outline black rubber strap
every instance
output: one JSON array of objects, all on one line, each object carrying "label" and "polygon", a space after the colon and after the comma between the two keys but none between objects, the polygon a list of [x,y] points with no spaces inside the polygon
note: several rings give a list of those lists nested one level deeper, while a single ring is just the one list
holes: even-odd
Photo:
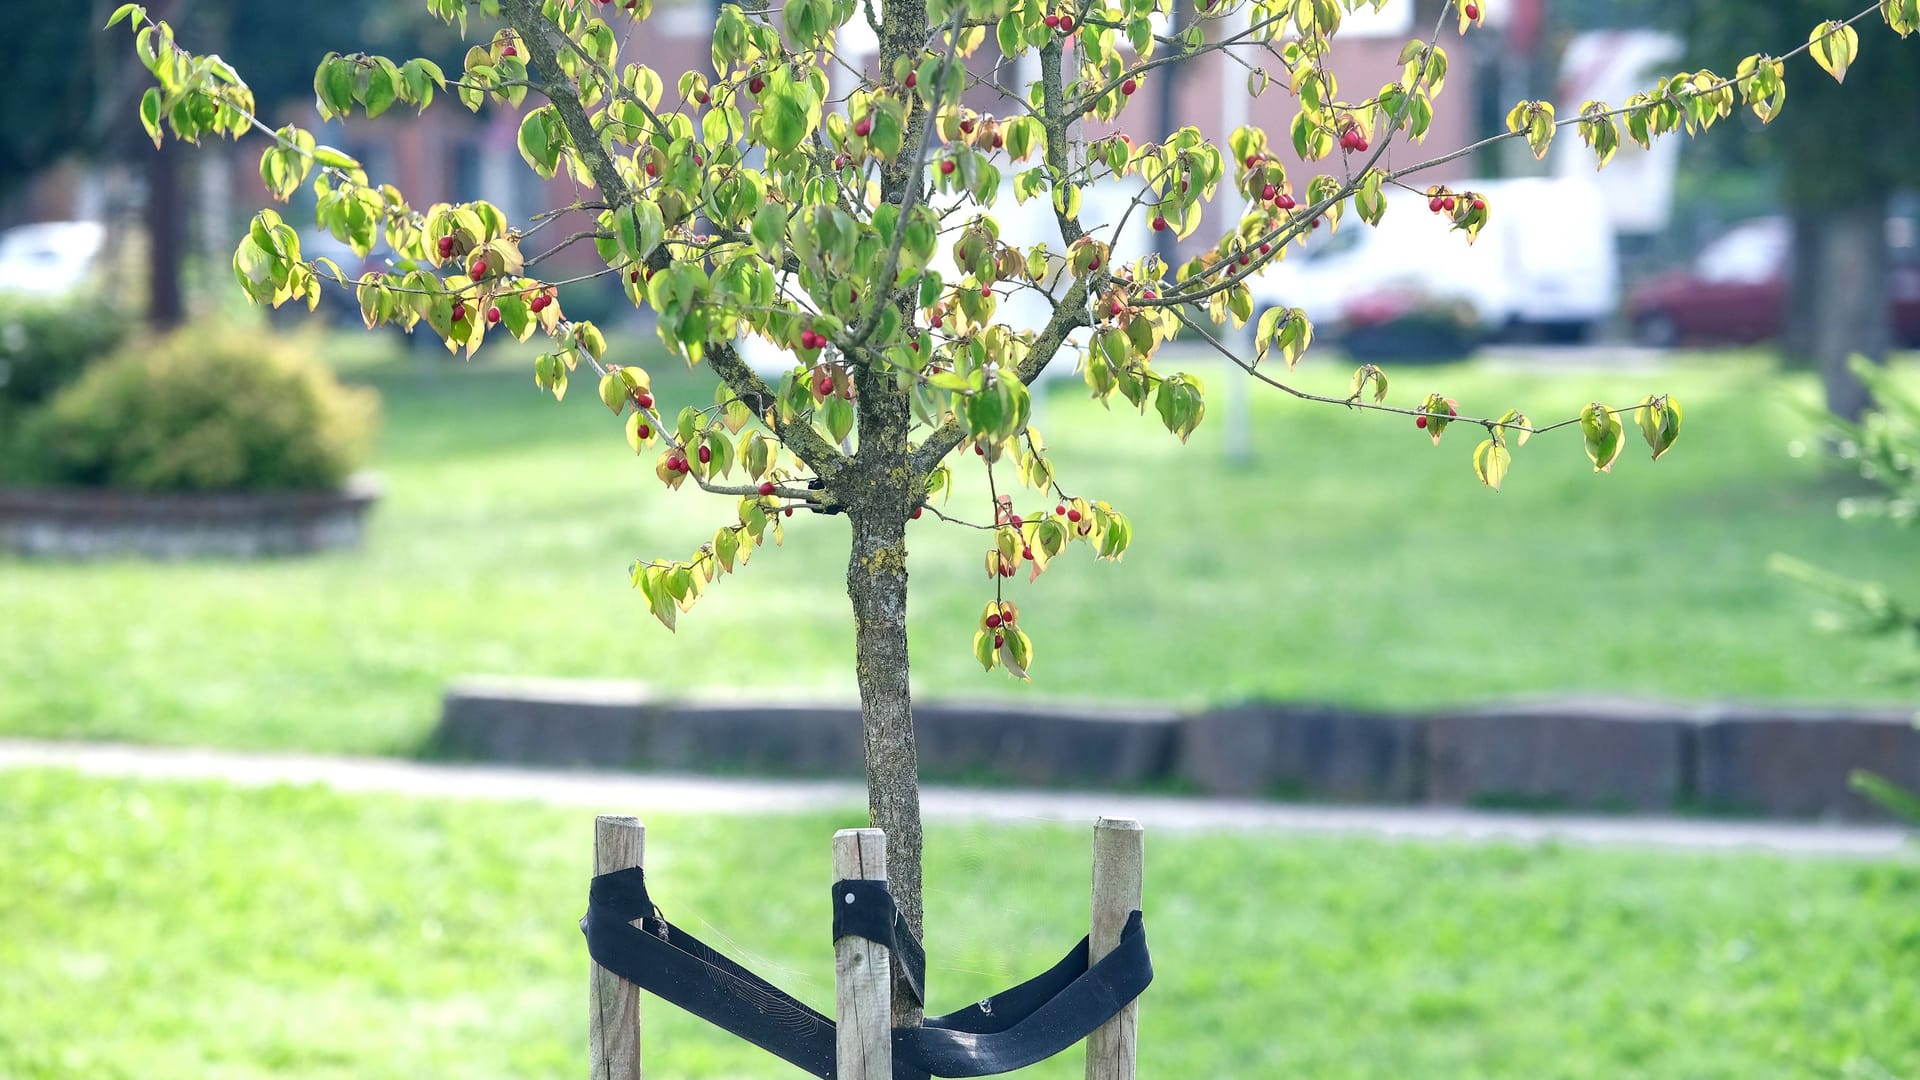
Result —
[{"label": "black rubber strap", "polygon": [[[676,1005],[768,1051],[816,1077],[832,1078],[835,1060],[834,1022],[662,919],[648,896],[642,872],[637,867],[593,878],[589,906],[581,924],[592,959],[602,967]],[[642,928],[631,924],[644,918]]]},{"label": "black rubber strap", "polygon": [[[834,1077],[834,1022],[660,918],[645,889],[643,871],[633,868],[593,878],[588,911],[581,923],[592,958],[604,968],[824,1080]],[[1141,912],[1130,914],[1117,948],[1089,968],[1086,938],[1049,971],[965,1009],[925,1021],[925,1026],[893,1031],[895,1080],[990,1076],[1025,1067],[1067,1049],[1117,1013],[1151,983],[1152,973]],[[836,915],[836,931],[867,937],[866,930],[905,942],[913,940],[894,917],[890,895],[870,895],[847,906],[843,881],[838,907],[871,909],[850,918],[859,931]],[[869,923],[876,911],[885,916],[876,926]]]},{"label": "black rubber strap", "polygon": [[916,1001],[925,1004],[925,954],[921,942],[914,936],[894,904],[887,881],[862,879],[837,881],[833,887],[833,915],[832,938],[836,943],[843,937],[856,936],[888,947],[905,974]]}]

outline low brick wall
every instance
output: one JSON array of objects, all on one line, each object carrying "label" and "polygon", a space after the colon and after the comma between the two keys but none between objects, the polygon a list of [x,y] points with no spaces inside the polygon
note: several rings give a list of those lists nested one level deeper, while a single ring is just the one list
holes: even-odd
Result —
[{"label": "low brick wall", "polygon": [[233,493],[164,495],[98,490],[58,489],[0,489],[0,550],[36,557],[79,559],[132,554],[165,559],[208,557],[250,558],[356,547],[362,542],[365,516],[378,497],[377,488],[369,478],[357,477],[341,492]]},{"label": "low brick wall", "polygon": [[[1920,734],[1909,711],[1678,704],[1630,699],[1572,698],[1514,702],[1424,714],[1375,713],[1326,706],[1253,703],[1183,715],[1167,710],[939,702],[916,706],[917,747],[928,779],[1109,787],[1178,786],[1228,796],[1642,812],[1688,810],[1813,818],[1879,818],[1878,808],[1849,791],[1850,772],[1863,767],[1920,789]],[[451,757],[593,767],[853,776],[863,768],[859,712],[851,703],[796,704],[720,698],[660,699],[633,682],[463,679],[446,694],[436,750]]]}]

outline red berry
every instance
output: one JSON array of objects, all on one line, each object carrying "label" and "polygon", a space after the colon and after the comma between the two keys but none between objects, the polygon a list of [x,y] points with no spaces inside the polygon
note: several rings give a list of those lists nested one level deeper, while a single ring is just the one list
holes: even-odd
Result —
[{"label": "red berry", "polygon": [[761,77],[756,75],[750,78],[748,85],[748,89],[751,94],[757,96],[765,89],[765,80]]},{"label": "red berry", "polygon": [[1116,317],[1122,314],[1123,308],[1122,304],[1118,301],[1113,301],[1110,305],[1110,314]]},{"label": "red berry", "polygon": [[1129,78],[1123,82],[1121,89],[1124,96],[1131,96],[1137,91],[1137,82],[1134,78]]},{"label": "red berry", "polygon": [[1094,271],[1099,269],[1101,262],[1100,258],[1096,255],[1089,261],[1089,270]]},{"label": "red berry", "polygon": [[1425,429],[1428,425],[1428,418],[1424,415],[1416,416],[1416,428]]},{"label": "red berry", "polygon": [[1263,187],[1261,195],[1261,201],[1275,201],[1279,193],[1277,187],[1273,184],[1269,183]]},{"label": "red berry", "polygon": [[1079,522],[1082,517],[1081,513],[1076,509],[1069,509],[1066,515],[1069,521],[1075,523]]},{"label": "red berry", "polygon": [[1252,169],[1258,166],[1261,160],[1261,156],[1257,154],[1247,156],[1244,163],[1247,169]]},{"label": "red berry", "polygon": [[1044,22],[1047,28],[1057,30],[1061,23],[1061,17],[1056,14],[1050,14],[1045,17]]},{"label": "red berry", "polygon": [[1166,231],[1168,224],[1163,216],[1157,216],[1152,219],[1151,224],[1152,229],[1157,232]]},{"label": "red berry", "polygon": [[1363,136],[1356,136],[1354,149],[1359,152],[1364,152],[1368,150],[1370,145],[1369,140]]},{"label": "red berry", "polygon": [[1064,33],[1073,33],[1075,26],[1075,21],[1072,15],[1068,14],[1063,14],[1060,19],[1059,30]]},{"label": "red berry", "polygon": [[653,160],[648,160],[643,167],[647,176],[651,178],[657,178],[659,173],[657,164]]},{"label": "red berry", "polygon": [[1474,211],[1484,211],[1486,207],[1484,200],[1479,198],[1475,198],[1470,205]]},{"label": "red berry", "polygon": [[1297,203],[1291,195],[1283,192],[1275,201],[1277,207],[1282,210],[1290,210],[1296,207]]},{"label": "red berry", "polygon": [[773,483],[769,481],[763,481],[758,487],[758,491],[761,496],[771,496],[774,492],[775,488]]},{"label": "red berry", "polygon": [[1470,2],[1464,6],[1464,13],[1469,20],[1477,20],[1480,14],[1478,5]]},{"label": "red berry", "polygon": [[489,324],[497,325],[501,321],[502,315],[500,309],[496,306],[490,306],[486,314],[486,317]]},{"label": "red berry", "polygon": [[1022,557],[1030,561],[1033,559],[1033,553],[1031,547],[1030,546],[1022,548]]},{"label": "red berry", "polygon": [[487,270],[487,265],[484,259],[476,259],[471,263],[469,276],[475,279],[478,279],[484,276]]},{"label": "red berry", "polygon": [[649,425],[645,423],[641,423],[636,430],[636,435],[643,440],[650,438],[652,433]]},{"label": "red berry", "polygon": [[921,518],[923,511],[923,507],[919,506],[915,506],[910,515],[911,519],[917,520]]},{"label": "red berry", "polygon": [[984,457],[985,453],[984,445],[977,442],[974,446],[974,451],[977,456]]},{"label": "red berry", "polygon": [[711,104],[711,97],[708,91],[696,91],[695,98],[696,103],[703,106]]},{"label": "red berry", "polygon": [[643,391],[635,396],[635,401],[637,406],[642,409],[651,409],[654,405],[654,398],[650,393]]},{"label": "red berry", "polygon": [[707,464],[711,462],[712,454],[710,447],[706,445],[701,445],[698,449],[697,454],[699,461],[703,464]]},{"label": "red berry", "polygon": [[1458,417],[1457,409],[1451,405],[1449,405],[1449,417]]},{"label": "red berry", "polygon": [[990,629],[998,629],[1003,623],[1002,617],[998,614],[991,614],[985,620],[986,626]]},{"label": "red berry", "polygon": [[1443,201],[1440,197],[1436,196],[1430,199],[1429,206],[1430,211],[1435,212],[1440,212],[1443,208]]},{"label": "red berry", "polygon": [[453,322],[459,322],[465,319],[467,312],[464,304],[456,302],[453,306],[451,314]]},{"label": "red berry", "polygon": [[1238,264],[1243,267],[1250,264],[1250,256],[1243,252],[1238,259]]},{"label": "red berry", "polygon": [[1004,136],[997,131],[993,138],[992,147],[996,150],[1001,149],[1004,145]]},{"label": "red berry", "polygon": [[1157,299],[1157,292],[1152,289],[1147,289],[1142,292],[1143,298],[1150,300]]},{"label": "red berry", "polygon": [[[1004,646],[1004,639],[1003,635],[996,633],[994,636],[994,647],[997,649]],[[1011,574],[1006,574],[1003,576],[1011,576]]]},{"label": "red berry", "polygon": [[906,88],[911,89],[917,87],[917,72],[909,71],[906,77],[904,84]]},{"label": "red berry", "polygon": [[1000,575],[1004,577],[1013,577],[1016,571],[1015,566],[1010,562],[1005,562],[1000,567]]},{"label": "red berry", "polygon": [[1454,211],[1456,207],[1456,202],[1455,198],[1451,196],[1443,197],[1442,206],[1445,211],[1450,212]]},{"label": "red berry", "polygon": [[439,239],[438,244],[438,252],[440,257],[444,259],[452,255],[455,243],[453,236],[444,236]]},{"label": "red berry", "polygon": [[854,126],[854,134],[859,137],[864,138],[870,135],[873,127],[871,119],[863,116]]},{"label": "red berry", "polygon": [[510,58],[517,56],[518,52],[516,45],[508,44],[501,49],[501,56]]},{"label": "red berry", "polygon": [[951,159],[944,159],[940,164],[940,170],[943,175],[951,175],[957,167],[957,163]]},{"label": "red berry", "polygon": [[1067,510],[1064,504],[1056,506],[1055,514],[1059,515],[1066,515]]},{"label": "red berry", "polygon": [[961,121],[960,128],[963,134],[970,135],[976,130],[976,123],[974,119],[970,118],[966,118]]}]

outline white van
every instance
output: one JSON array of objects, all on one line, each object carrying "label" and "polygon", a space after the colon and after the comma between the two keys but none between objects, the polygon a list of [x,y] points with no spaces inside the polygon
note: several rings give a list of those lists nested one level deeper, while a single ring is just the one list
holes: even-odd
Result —
[{"label": "white van", "polygon": [[1308,244],[1251,281],[1258,310],[1280,305],[1303,308],[1320,331],[1336,338],[1351,308],[1391,296],[1414,296],[1437,304],[1457,304],[1471,310],[1486,333],[1538,328],[1558,340],[1582,340],[1618,311],[1620,283],[1614,240],[1597,188],[1585,179],[1526,179],[1449,184],[1452,190],[1485,194],[1491,217],[1471,246],[1443,214],[1430,212],[1423,197],[1396,191],[1378,227],[1368,227],[1348,211],[1337,234],[1314,233]]}]

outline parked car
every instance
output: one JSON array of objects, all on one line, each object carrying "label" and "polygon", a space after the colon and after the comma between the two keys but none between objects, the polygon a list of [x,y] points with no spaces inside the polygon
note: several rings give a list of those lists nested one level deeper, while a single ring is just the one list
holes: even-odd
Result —
[{"label": "parked car", "polygon": [[[1679,344],[1741,344],[1771,340],[1781,332],[1786,300],[1786,279],[1792,244],[1790,220],[1784,216],[1770,216],[1739,223],[1701,250],[1690,268],[1655,276],[1634,289],[1628,301],[1628,314],[1638,341],[1661,348]],[[1904,343],[1920,344],[1920,248],[1913,243],[1913,224],[1906,218],[1893,218],[1888,223],[1895,263],[1890,283],[1896,336]]]},{"label": "parked car", "polygon": [[1619,271],[1613,236],[1596,187],[1582,179],[1465,180],[1450,187],[1486,195],[1491,217],[1471,246],[1446,218],[1407,198],[1398,199],[1377,227],[1368,227],[1348,213],[1337,233],[1316,233],[1304,249],[1293,253],[1252,281],[1257,309],[1283,305],[1305,309],[1319,333],[1338,339],[1357,321],[1367,321],[1385,297],[1415,295],[1429,302],[1464,304],[1481,334],[1536,329],[1557,340],[1583,340],[1618,311]]},{"label": "parked car", "polygon": [[39,296],[61,296],[76,290],[90,277],[105,246],[106,230],[101,224],[93,222],[47,222],[16,227],[0,234],[0,292],[24,293]]}]

